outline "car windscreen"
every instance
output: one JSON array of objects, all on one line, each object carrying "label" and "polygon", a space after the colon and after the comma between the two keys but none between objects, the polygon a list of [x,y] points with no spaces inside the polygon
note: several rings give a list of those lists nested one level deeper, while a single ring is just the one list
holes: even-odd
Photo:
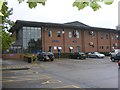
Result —
[{"label": "car windscreen", "polygon": [[84,54],[86,53],[80,52],[78,53],[80,54]]}]

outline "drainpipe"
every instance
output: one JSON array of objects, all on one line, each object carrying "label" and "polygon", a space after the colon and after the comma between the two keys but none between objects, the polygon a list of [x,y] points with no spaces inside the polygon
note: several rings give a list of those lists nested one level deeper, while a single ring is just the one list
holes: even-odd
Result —
[{"label": "drainpipe", "polygon": [[110,47],[110,53],[112,51],[111,48],[112,46],[111,45],[112,41],[111,34],[109,31],[109,35]]},{"label": "drainpipe", "polygon": [[96,32],[97,42],[97,52],[99,52],[99,48],[98,39],[99,39],[98,35],[98,31]]},{"label": "drainpipe", "polygon": [[83,52],[85,52],[85,30],[83,30],[83,37],[82,41],[83,45],[82,43],[83,47],[82,45],[83,49]]},{"label": "drainpipe", "polygon": [[45,41],[46,41],[45,36],[45,31],[46,31],[44,27],[44,50],[45,52],[45,48],[46,44]]}]

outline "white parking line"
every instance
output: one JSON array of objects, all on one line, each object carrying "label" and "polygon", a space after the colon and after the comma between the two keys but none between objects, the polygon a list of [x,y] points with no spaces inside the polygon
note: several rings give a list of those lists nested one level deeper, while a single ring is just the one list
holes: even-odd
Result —
[{"label": "white parking line", "polygon": [[66,86],[58,87],[55,88],[81,88],[79,86],[73,85],[67,85]]},{"label": "white parking line", "polygon": [[44,84],[48,84],[55,83],[59,83],[63,81],[57,80],[48,80],[48,81],[41,83]]}]

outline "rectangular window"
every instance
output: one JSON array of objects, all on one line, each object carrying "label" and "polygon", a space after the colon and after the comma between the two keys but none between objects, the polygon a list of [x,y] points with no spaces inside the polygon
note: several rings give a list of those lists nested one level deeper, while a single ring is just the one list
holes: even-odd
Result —
[{"label": "rectangular window", "polygon": [[108,34],[106,34],[106,39],[108,39]]},{"label": "rectangular window", "polygon": [[103,49],[104,49],[104,46],[100,47]]},{"label": "rectangular window", "polygon": [[52,31],[49,31],[48,34],[49,37],[52,37]]},{"label": "rectangular window", "polygon": [[23,53],[36,53],[38,49],[39,50],[40,50],[42,45],[41,44],[41,28],[39,27],[23,27]]},{"label": "rectangular window", "polygon": [[74,30],[73,33],[73,37],[79,38],[79,34],[78,30]]},{"label": "rectangular window", "polygon": [[77,46],[77,52],[80,52],[80,46]]},{"label": "rectangular window", "polygon": [[69,32],[69,38],[72,38],[72,32]]},{"label": "rectangular window", "polygon": [[106,49],[109,49],[109,46],[107,46]]},{"label": "rectangular window", "polygon": [[105,34],[101,33],[101,39],[104,39],[104,35]]},{"label": "rectangular window", "polygon": [[79,33],[76,29],[76,38],[79,38]]},{"label": "rectangular window", "polygon": [[73,47],[70,46],[69,48],[69,52],[72,53],[73,53]]},{"label": "rectangular window", "polygon": [[49,46],[49,52],[52,52],[52,48],[53,47]]},{"label": "rectangular window", "polygon": [[59,31],[57,31],[57,37],[61,37],[61,32]]}]

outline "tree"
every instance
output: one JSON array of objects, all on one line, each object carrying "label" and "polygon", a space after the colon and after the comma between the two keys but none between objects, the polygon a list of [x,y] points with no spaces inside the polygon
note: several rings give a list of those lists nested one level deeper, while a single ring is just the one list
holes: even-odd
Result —
[{"label": "tree", "polygon": [[9,16],[13,14],[12,11],[13,13],[13,9],[8,7],[7,4],[7,2],[4,2],[2,6],[2,7],[1,11],[3,15],[2,18],[2,22],[3,26],[2,29],[5,30],[9,31],[9,30],[14,24],[14,22],[10,20]]},{"label": "tree", "polygon": [[1,9],[2,15],[3,13],[2,18],[2,25],[3,25],[0,30],[2,31],[0,31],[1,33],[0,37],[2,41],[2,48],[0,47],[1,52],[3,50],[4,50],[8,49],[12,44],[13,40],[14,40],[12,36],[10,35],[9,30],[14,24],[14,22],[9,19],[9,16],[13,14],[12,13],[13,9],[12,8],[8,8],[7,3],[8,2],[4,2],[1,4],[3,4]]},{"label": "tree", "polygon": [[12,44],[12,43],[14,40],[9,33],[8,33],[3,30],[2,31],[2,50],[5,50],[9,48]]}]

